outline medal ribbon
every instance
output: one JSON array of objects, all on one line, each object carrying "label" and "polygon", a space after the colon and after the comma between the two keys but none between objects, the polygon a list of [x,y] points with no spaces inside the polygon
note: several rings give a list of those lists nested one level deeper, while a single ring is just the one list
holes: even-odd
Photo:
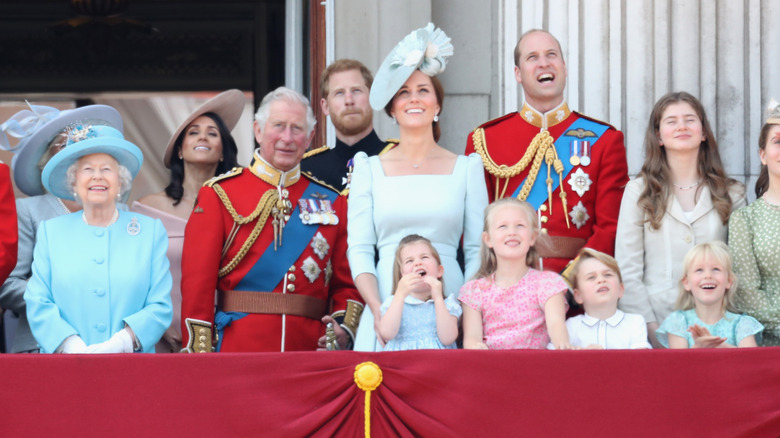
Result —
[{"label": "medal ribbon", "polygon": [[[272,241],[254,265],[234,288],[236,290],[270,292],[282,281],[288,270],[299,258],[317,231],[319,227],[303,224],[299,216],[299,210],[297,206],[291,213],[290,218],[285,226],[285,238],[282,245],[274,252]],[[221,347],[223,329],[233,321],[243,318],[248,313],[234,312],[225,312],[218,310],[215,316],[215,324],[220,336],[220,341],[217,350]],[[338,194],[319,185],[310,183],[300,198],[306,199],[316,192],[326,194],[329,200],[334,201]]]},{"label": "medal ribbon", "polygon": [[[596,122],[581,117],[576,120],[568,127],[563,130],[563,132],[581,129],[595,133],[596,137],[587,137],[591,144],[591,151],[599,139],[610,126]],[[526,199],[536,210],[547,200],[548,196],[547,185],[544,178],[537,178]],[[554,146],[557,152],[559,157],[564,157],[571,152],[571,140],[580,140],[578,137],[569,135],[562,135],[554,142]],[[562,174],[564,180],[575,166],[570,163],[569,160],[563,159],[564,170]],[[522,181],[514,191],[512,197],[517,197],[522,187],[525,180]],[[558,179],[553,178],[552,193],[559,187],[560,183]]]}]

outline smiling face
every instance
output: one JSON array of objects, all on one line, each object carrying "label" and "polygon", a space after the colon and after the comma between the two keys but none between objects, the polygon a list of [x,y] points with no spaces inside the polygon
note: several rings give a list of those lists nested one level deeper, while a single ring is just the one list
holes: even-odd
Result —
[{"label": "smiling face", "polygon": [[510,204],[501,206],[492,212],[487,222],[488,230],[482,236],[484,244],[494,251],[498,259],[525,259],[530,249],[536,244],[537,233],[534,229],[533,224],[527,213],[522,207]]},{"label": "smiling face", "polygon": [[275,168],[284,171],[289,171],[298,165],[306,149],[308,142],[306,119],[306,109],[303,104],[289,101],[285,99],[279,99],[270,104],[268,118],[263,127],[255,120],[254,131],[256,140],[260,146],[260,155],[266,162]]},{"label": "smiling face", "polygon": [[391,115],[396,118],[398,125],[402,127],[424,127],[428,126],[432,127],[433,119],[440,111],[441,107],[435,92],[431,77],[418,70],[416,70],[398,91],[391,102]]},{"label": "smiling face", "polygon": [[542,112],[550,111],[563,101],[563,93],[566,83],[567,72],[559,44],[553,36],[543,31],[535,31],[527,34],[518,42],[517,51],[517,64],[515,68],[515,78],[523,87],[525,99],[532,107]]},{"label": "smiling face", "polygon": [[624,288],[620,280],[618,273],[598,259],[592,257],[580,261],[577,273],[577,286],[574,290],[574,297],[577,302],[584,305],[586,312],[590,308],[595,306],[616,308],[618,300],[623,296]]},{"label": "smiling face", "polygon": [[780,177],[780,125],[772,125],[769,129],[766,142],[763,148],[759,149],[759,154],[762,164],[767,166],[768,174],[774,177]]},{"label": "smiling face", "polygon": [[200,116],[187,126],[183,133],[182,146],[182,159],[188,163],[202,163],[213,164],[219,162],[222,157],[222,141],[220,133],[216,123],[209,116]]},{"label": "smiling face", "polygon": [[120,189],[119,167],[117,161],[110,155],[103,153],[96,153],[81,157],[76,163],[76,177],[74,189],[85,208],[89,207],[110,205],[115,203]]},{"label": "smiling face", "polygon": [[683,279],[682,284],[685,290],[690,292],[696,304],[711,305],[722,305],[727,290],[731,288],[733,282],[729,275],[729,269],[715,257],[711,256],[701,256],[692,262],[687,270]]},{"label": "smiling face", "polygon": [[368,134],[372,128],[372,122],[373,112],[369,103],[369,89],[359,70],[352,69],[338,72],[331,74],[328,81],[329,94],[321,100],[321,107],[324,114],[329,115],[337,132],[347,136],[357,135],[364,132]]},{"label": "smiling face", "polygon": [[697,151],[705,139],[703,131],[701,118],[689,103],[683,101],[670,104],[663,112],[659,123],[658,132],[659,143],[666,148],[667,152],[672,151]]}]

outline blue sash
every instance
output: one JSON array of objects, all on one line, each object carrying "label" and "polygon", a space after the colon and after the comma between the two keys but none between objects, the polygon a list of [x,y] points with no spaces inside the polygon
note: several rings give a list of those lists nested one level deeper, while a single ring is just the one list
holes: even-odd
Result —
[{"label": "blue sash", "polygon": [[[598,123],[588,119],[580,117],[567,128],[563,132],[581,129],[595,133],[597,137],[587,137],[591,144],[591,150],[600,138],[609,127],[608,125]],[[566,157],[570,155],[570,142],[573,140],[583,140],[578,137],[564,134],[554,142],[555,149],[564,166],[564,170],[562,174],[562,179],[565,179],[574,167]],[[538,175],[526,200],[536,209],[537,209],[547,200],[548,196],[546,180],[546,176],[542,177]],[[553,182],[551,186],[553,192],[559,187],[561,180],[552,176]],[[512,196],[517,197],[522,189],[525,179],[524,179],[515,190]],[[540,168],[540,174],[544,169]]]},{"label": "blue sash", "polygon": [[[302,254],[319,228],[319,224],[313,225],[303,224],[299,216],[299,208],[295,202],[295,206],[284,228],[282,245],[274,251],[272,241],[255,264],[236,286],[235,290],[267,292],[272,291],[284,277],[288,270]],[[234,321],[245,317],[248,313],[236,312],[224,312],[218,309],[215,315],[215,326],[219,333],[219,340],[216,351],[220,351],[224,328]],[[300,198],[306,199],[316,192],[327,195],[328,200],[334,205],[338,194],[315,184],[310,183]]]}]

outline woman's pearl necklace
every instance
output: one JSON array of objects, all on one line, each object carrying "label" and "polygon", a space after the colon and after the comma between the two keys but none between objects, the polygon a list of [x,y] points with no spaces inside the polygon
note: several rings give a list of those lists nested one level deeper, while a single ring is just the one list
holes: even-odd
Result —
[{"label": "woman's pearl necklace", "polygon": [[[107,227],[115,223],[118,219],[119,213],[117,209],[115,209],[115,211],[110,221],[106,226]],[[86,215],[84,211],[82,211],[82,218],[85,224],[90,225],[87,219]]]}]

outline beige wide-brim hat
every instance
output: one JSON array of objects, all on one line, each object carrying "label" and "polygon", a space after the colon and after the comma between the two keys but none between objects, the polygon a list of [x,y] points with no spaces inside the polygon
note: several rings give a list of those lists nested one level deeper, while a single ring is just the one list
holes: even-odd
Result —
[{"label": "beige wide-brim hat", "polygon": [[164,156],[164,164],[166,168],[170,168],[172,155],[175,141],[187,127],[197,118],[206,113],[215,113],[220,117],[227,127],[228,131],[232,131],[235,126],[238,122],[244,110],[246,100],[243,92],[237,89],[232,89],[223,92],[205,102],[193,111],[179,126],[174,132],[166,148]]}]

